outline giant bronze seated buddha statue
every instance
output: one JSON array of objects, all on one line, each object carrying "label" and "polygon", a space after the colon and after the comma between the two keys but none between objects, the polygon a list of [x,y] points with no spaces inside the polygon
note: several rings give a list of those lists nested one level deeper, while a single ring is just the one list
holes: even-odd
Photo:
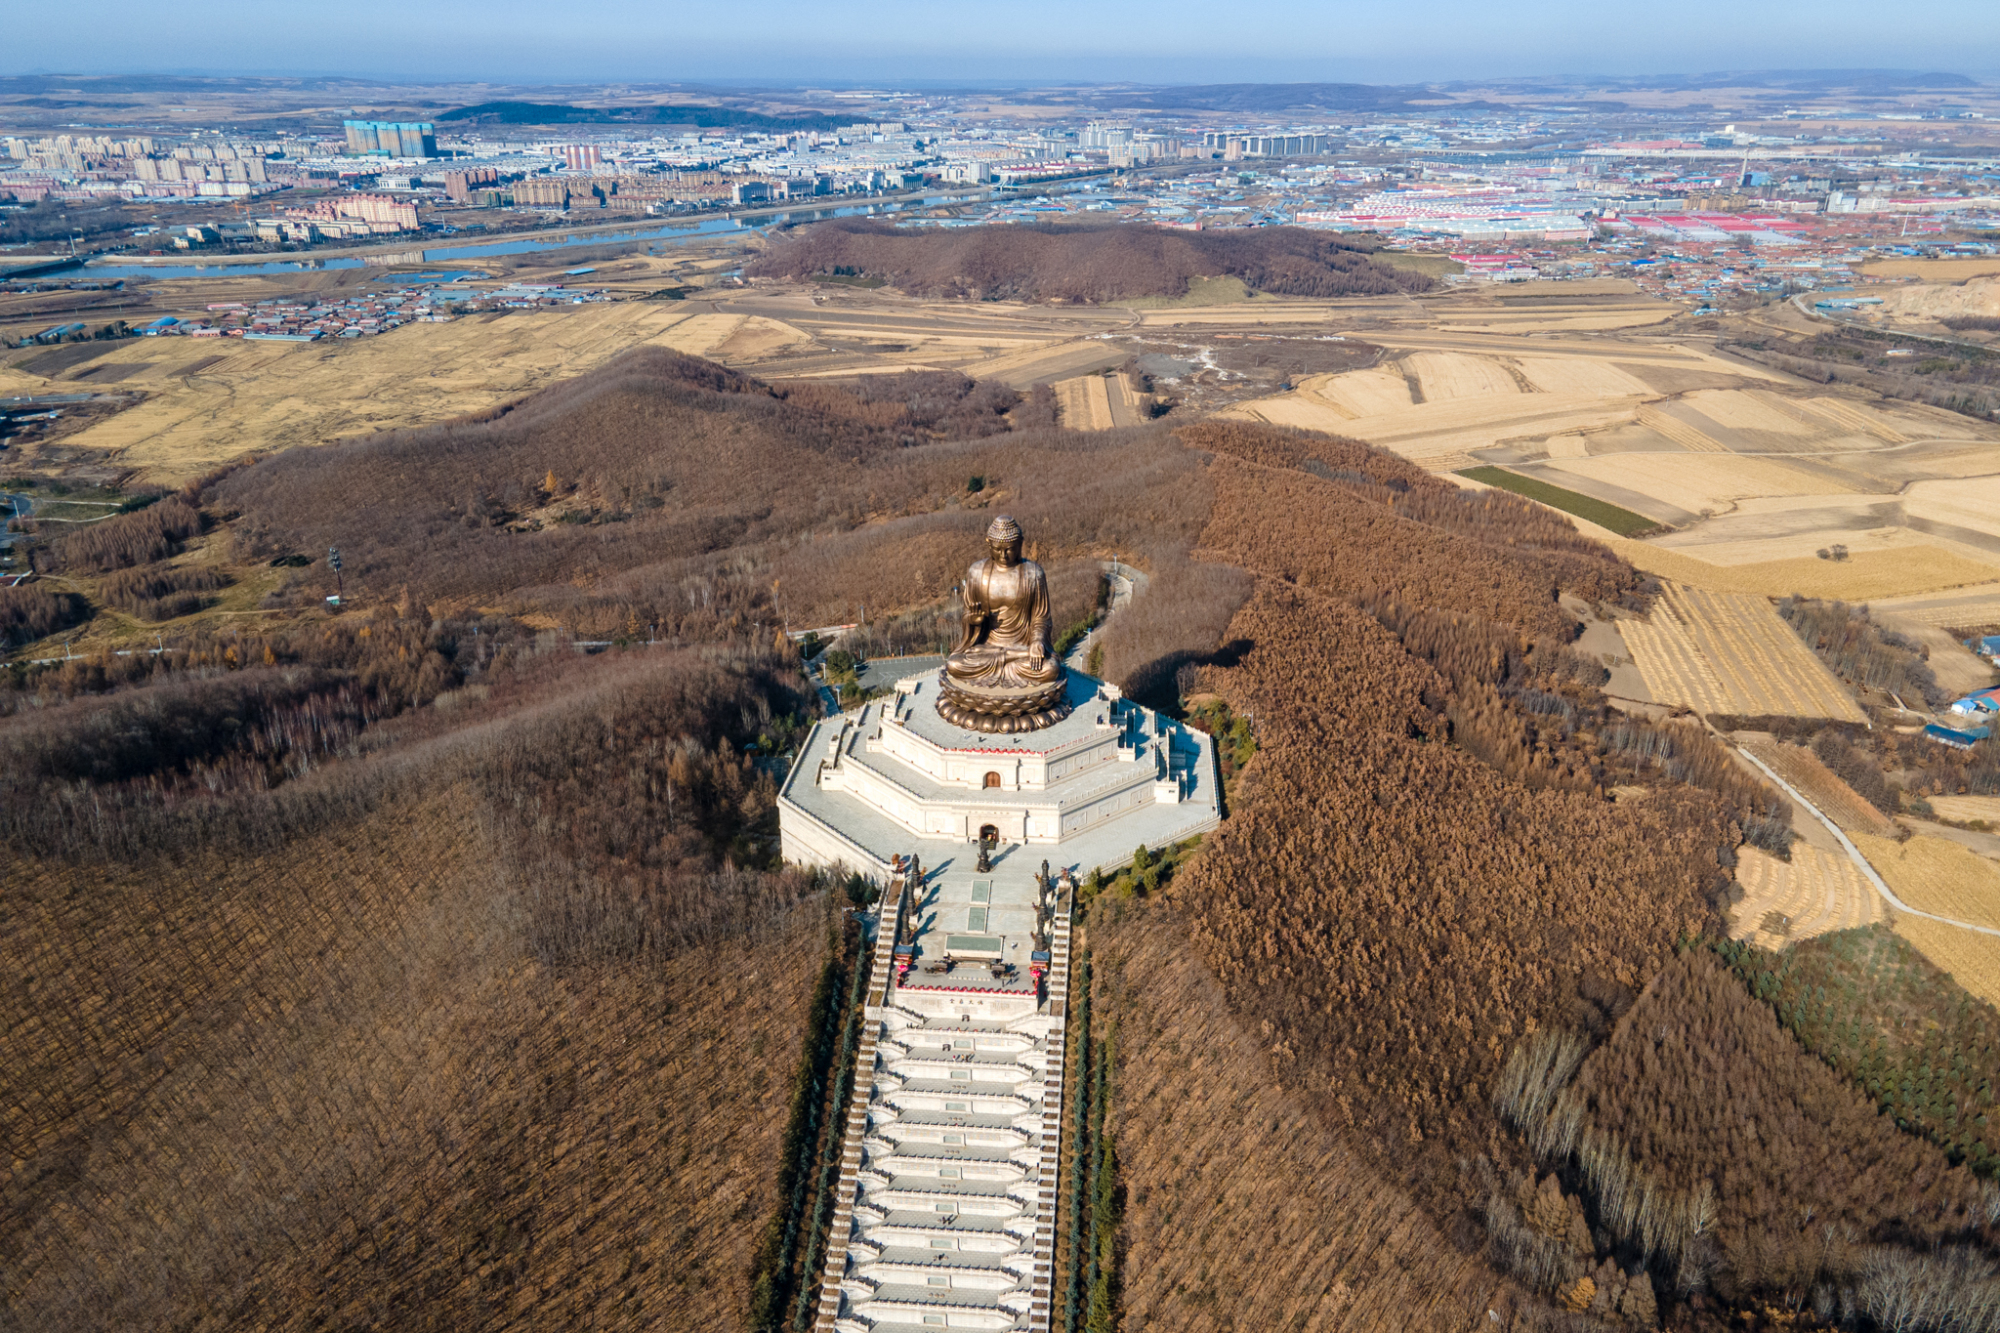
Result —
[{"label": "giant bronze seated buddha statue", "polygon": [[990,556],[971,565],[962,588],[962,636],[943,669],[937,711],[947,721],[970,730],[991,733],[1020,733],[1048,726],[1069,714],[1065,668],[1054,653],[1051,608],[1046,576],[1039,563],[1022,558],[1022,531],[1010,515],[995,518],[985,534]]}]

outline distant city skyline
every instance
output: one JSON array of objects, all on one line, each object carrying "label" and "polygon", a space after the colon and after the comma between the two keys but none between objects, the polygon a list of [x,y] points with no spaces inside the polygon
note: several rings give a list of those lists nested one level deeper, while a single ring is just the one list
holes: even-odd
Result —
[{"label": "distant city skyline", "polygon": [[366,0],[275,17],[212,0],[165,6],[133,0],[98,0],[78,6],[19,5],[9,16],[0,73],[179,73],[209,75],[333,75],[404,80],[755,80],[768,82],[863,81],[1423,82],[1490,78],[1691,75],[1720,70],[1890,69],[1960,73],[1984,81],[2000,80],[2000,24],[1989,1],[1949,0],[1926,10],[1921,23],[1889,22],[1893,12],[1877,0],[1752,5],[1692,0],[1667,12],[1564,0],[1498,6],[1473,0],[1435,0],[1417,10],[1280,0],[1224,9],[1191,0],[1118,0],[1081,7],[1042,0],[940,5],[924,0],[774,0],[749,12],[729,6],[663,6],[632,0],[588,0],[556,9],[526,0],[444,0],[424,6]]}]

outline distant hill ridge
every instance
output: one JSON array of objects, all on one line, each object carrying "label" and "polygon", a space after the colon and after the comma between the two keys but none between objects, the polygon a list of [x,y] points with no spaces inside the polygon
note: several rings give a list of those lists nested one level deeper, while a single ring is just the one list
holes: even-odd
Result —
[{"label": "distant hill ridge", "polygon": [[1081,303],[1186,295],[1191,278],[1235,276],[1256,292],[1318,298],[1422,292],[1434,285],[1428,277],[1395,269],[1375,259],[1373,241],[1290,227],[1251,228],[1201,232],[1136,225],[1087,226],[1013,225],[918,231],[858,220],[824,223],[787,236],[745,268],[750,275],[799,280],[834,274],[879,278],[915,296]]},{"label": "distant hill ridge", "polygon": [[459,107],[436,116],[438,122],[477,121],[517,125],[610,124],[684,125],[699,128],[735,128],[769,130],[829,130],[852,121],[852,117],[838,118],[818,111],[776,116],[729,106],[660,104],[652,106],[599,108],[517,101],[497,101]]}]

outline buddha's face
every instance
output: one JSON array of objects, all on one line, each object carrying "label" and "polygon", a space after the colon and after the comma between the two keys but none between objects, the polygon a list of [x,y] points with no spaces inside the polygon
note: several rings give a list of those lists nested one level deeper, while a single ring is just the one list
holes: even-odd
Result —
[{"label": "buddha's face", "polygon": [[1017,537],[1010,540],[993,539],[988,542],[989,552],[994,561],[1002,568],[1011,568],[1021,562],[1021,539]]}]

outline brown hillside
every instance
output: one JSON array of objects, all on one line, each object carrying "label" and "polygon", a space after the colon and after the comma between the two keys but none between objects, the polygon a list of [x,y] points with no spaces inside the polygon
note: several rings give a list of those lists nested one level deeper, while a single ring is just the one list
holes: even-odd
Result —
[{"label": "brown hillside", "polygon": [[[1527,790],[1451,744],[1443,681],[1373,619],[1340,602],[1266,583],[1228,631],[1255,646],[1234,666],[1213,671],[1221,692],[1260,721],[1253,781],[1236,814],[1175,890],[1207,961],[1248,1016],[1275,1025],[1287,1083],[1322,1089],[1321,1110],[1418,1178],[1432,1175],[1449,1199],[1448,1153],[1500,1152],[1498,1125],[1483,1101],[1511,1039],[1590,1004],[1580,987],[1635,989],[1665,962],[1672,939],[1710,923],[1718,852],[1731,838],[1724,812],[1693,792],[1671,792],[1626,810],[1584,791]],[[1419,1143],[1439,1144],[1443,1152],[1409,1152]]]},{"label": "brown hillside", "polygon": [[1999,1293],[1990,1259],[1995,1195],[1965,1167],[1953,1168],[1942,1149],[1901,1131],[1828,1066],[1809,1057],[1710,951],[1691,947],[1658,975],[1605,1041],[1576,1067],[1585,1044],[1557,1028],[1531,1035],[1511,1058],[1496,1099],[1548,1164],[1562,1169],[1593,1200],[1596,1231],[1686,1289],[1709,1284],[1731,1302],[1827,1306],[1836,1292],[1881,1326],[1976,1327]]},{"label": "brown hillside", "polygon": [[1546,509],[1498,491],[1470,494],[1379,453],[1364,472],[1352,466],[1366,446],[1265,426],[1215,422],[1183,429],[1186,442],[1219,455],[1209,473],[1217,495],[1213,517],[1200,543],[1217,558],[1326,593],[1465,611],[1530,635],[1572,636],[1575,622],[1556,604],[1557,588],[1593,599],[1614,598],[1639,583],[1632,569]]},{"label": "brown hillside", "polygon": [[[1041,429],[958,441],[936,441],[932,427],[954,419],[923,398],[866,400],[828,385],[781,392],[695,359],[647,348],[496,417],[291,452],[234,473],[215,488],[215,503],[237,515],[230,534],[243,556],[261,561],[340,546],[354,595],[458,608],[474,603],[553,614],[587,637],[611,637],[631,621],[666,638],[709,639],[752,623],[808,625],[853,621],[863,605],[890,610],[942,598],[970,560],[993,507],[1009,508],[1035,531],[1039,558],[1055,567],[1072,554],[1187,542],[1207,519],[1205,488],[1185,484],[1195,464],[1160,428],[1098,434]],[[308,606],[329,588],[323,566],[294,572],[285,601]],[[986,480],[976,498],[966,491],[971,476]]]},{"label": "brown hillside", "polygon": [[345,1324],[450,1329],[638,1322],[673,1328],[728,1327],[741,1317],[751,1244],[774,1202],[770,1181],[809,980],[825,948],[825,929],[811,910],[754,947],[725,943],[669,961],[552,971],[535,963],[520,934],[515,894],[495,891],[492,855],[464,804],[441,799],[247,862],[201,857],[172,875],[30,865],[9,878],[9,952],[28,973],[9,995],[5,1047],[13,1152],[1,1246],[9,1276],[14,1327],[317,1328],[331,1317]]},{"label": "brown hillside", "polygon": [[[1720,1312],[1852,1306],[1874,1272],[1977,1272],[1992,1232],[1945,1222],[1943,1185],[1867,1193],[1837,1173],[1906,1158],[1814,1087],[1797,1046],[1759,1037],[1747,992],[1661,1010],[1680,941],[1717,929],[1741,842],[1785,854],[1788,812],[1699,726],[1615,712],[1557,593],[1644,605],[1641,576],[1545,510],[1504,494],[1462,492],[1364,444],[1243,423],[1065,433],[989,388],[946,376],[864,388],[781,388],[649,349],[487,418],[278,455],[101,526],[67,557],[76,613],[206,595],[175,570],[202,568],[272,591],[258,615],[198,613],[150,653],[0,672],[0,922],[14,963],[0,998],[0,1115],[16,1148],[0,1228],[8,1324],[39,1327],[744,1327],[754,1283],[787,1285],[815,1140],[802,1128],[834,1023],[829,943],[846,887],[775,864],[774,783],[818,706],[779,631],[869,619],[851,645],[930,646],[992,514],[1013,511],[1048,568],[1062,627],[1084,627],[1114,552],[1152,578],[1099,639],[1108,673],[1170,709],[1193,703],[1229,740],[1230,820],[1205,841],[1101,892],[1086,929],[1102,956],[1102,1033],[1124,1026],[1108,1108],[1117,1153],[1099,1157],[1090,1217],[1125,1215],[1120,1298],[1092,1276],[1093,1331],[1122,1327],[1407,1327],[1719,1326]],[[1687,1273],[1603,1222],[1619,1203],[1494,1105],[1516,1054],[1543,1032],[1571,1033],[1564,1064],[1681,1189],[1728,1193],[1740,1236]],[[1871,1249],[1804,1295],[1759,1275],[1796,1174],[1810,1171]],[[1794,1151],[1728,1117],[1748,1106],[1812,1142]],[[347,554],[347,605],[324,610],[330,545]],[[1954,1087],[2000,1076],[1968,1047]],[[1686,1133],[1656,1146],[1628,1126],[1656,1119]],[[615,640],[586,657],[569,636]]]},{"label": "brown hillside", "polygon": [[1089,934],[1097,980],[1097,1011],[1114,1016],[1123,1052],[1116,1104],[1120,1167],[1127,1195],[1128,1276],[1124,1290],[1125,1327],[1167,1331],[1266,1326],[1300,1330],[1468,1328],[1489,1308],[1510,1306],[1509,1286],[1475,1257],[1459,1252],[1403,1191],[1390,1182],[1282,1077],[1185,938],[1177,911],[1163,906],[1134,904],[1094,916]]},{"label": "brown hillside", "polygon": [[873,276],[913,295],[1095,304],[1139,297],[1180,297],[1194,277],[1238,276],[1253,290],[1282,295],[1319,298],[1425,291],[1433,285],[1429,278],[1374,261],[1365,242],[1297,228],[1277,227],[1194,232],[1145,226],[991,226],[917,231],[879,223],[843,220],[816,225],[786,236],[745,268],[749,275],[799,280],[825,275]]},{"label": "brown hillside", "polygon": [[[773,1179],[811,981],[828,949],[827,900],[796,877],[725,864],[719,855],[768,812],[768,780],[745,779],[740,714],[756,715],[756,676],[667,655],[568,675],[571,695],[422,739],[423,728],[381,728],[374,749],[410,732],[407,748],[263,793],[251,782],[222,798],[140,809],[154,852],[12,857],[0,918],[12,963],[0,1026],[7,1136],[13,1155],[0,1222],[11,1326],[36,1328],[385,1326],[447,1329],[638,1324],[679,1329],[740,1325],[753,1245],[775,1206]],[[103,788],[106,800],[142,799],[148,775]]]},{"label": "brown hillside", "polygon": [[1658,1181],[1668,1196],[1711,1185],[1717,1217],[1714,1237],[1723,1274],[1809,1287],[1817,1273],[1788,1271],[1805,1261],[1797,1219],[1805,1211],[1863,1243],[1908,1233],[1933,1241],[1949,1239],[1974,1225],[1979,1192],[1968,1170],[1953,1169],[1941,1149],[1898,1131],[1859,1092],[1820,1061],[1800,1058],[1796,1042],[1710,953],[1695,949],[1662,971],[1607,1041],[1585,1061],[1575,1081],[1586,1123],[1616,1137],[1634,1166]]}]

